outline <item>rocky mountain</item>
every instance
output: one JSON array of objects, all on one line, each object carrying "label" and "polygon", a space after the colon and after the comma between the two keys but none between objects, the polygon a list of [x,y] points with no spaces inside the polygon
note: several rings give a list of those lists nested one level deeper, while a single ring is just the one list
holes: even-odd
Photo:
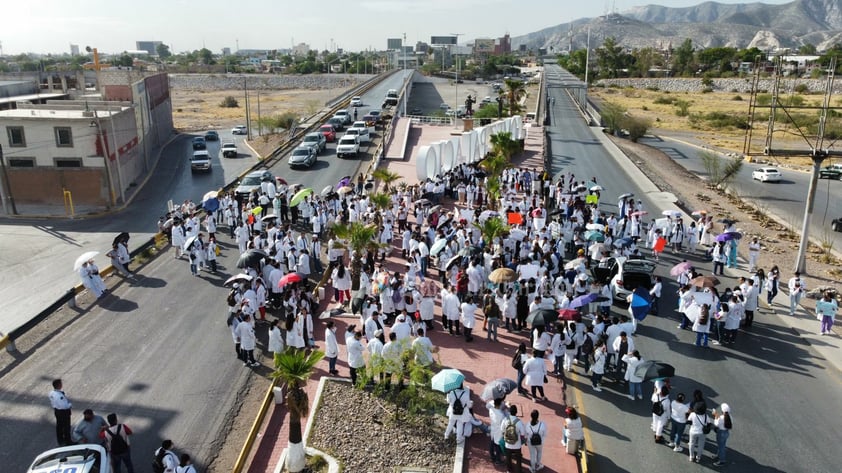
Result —
[{"label": "rocky mountain", "polygon": [[591,36],[591,47],[598,47],[609,36],[616,38],[619,44],[631,48],[677,46],[690,37],[696,47],[726,46],[739,48],[756,47],[761,49],[796,48],[807,43],[816,45],[820,51],[842,40],[842,0],[796,0],[786,4],[770,5],[761,3],[723,4],[711,1],[690,7],[677,8],[654,5],[636,7],[620,13],[589,19],[581,19],[551,27],[529,34],[512,38],[513,49],[524,43],[530,48],[546,48],[551,53],[584,48],[587,43],[587,31]]}]

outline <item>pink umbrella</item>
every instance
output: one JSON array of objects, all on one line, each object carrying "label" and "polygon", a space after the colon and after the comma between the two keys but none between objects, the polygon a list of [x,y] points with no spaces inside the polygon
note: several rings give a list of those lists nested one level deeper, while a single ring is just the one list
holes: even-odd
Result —
[{"label": "pink umbrella", "polygon": [[646,215],[649,213],[646,211],[636,211],[631,213],[632,216],[641,216]]},{"label": "pink umbrella", "polygon": [[302,281],[302,275],[296,272],[292,272],[285,275],[279,280],[278,287],[281,288],[290,283],[294,283]]},{"label": "pink umbrella", "polygon": [[673,276],[677,276],[687,271],[692,268],[692,264],[686,261],[677,264],[670,269],[670,274]]}]

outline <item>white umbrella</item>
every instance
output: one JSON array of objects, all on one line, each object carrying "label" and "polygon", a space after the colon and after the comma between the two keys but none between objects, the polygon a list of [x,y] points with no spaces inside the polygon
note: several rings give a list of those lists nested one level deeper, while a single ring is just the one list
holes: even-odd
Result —
[{"label": "white umbrella", "polygon": [[521,241],[528,235],[525,231],[518,229],[514,229],[509,232],[510,237],[516,240]]},{"label": "white umbrella", "polygon": [[594,185],[589,188],[589,190],[595,192],[599,191],[603,191],[605,190],[602,186],[598,185]]},{"label": "white umbrella", "polygon": [[676,210],[666,210],[662,212],[662,215],[670,217],[679,217],[683,214],[680,211]]},{"label": "white umbrella", "polygon": [[79,256],[75,261],[74,266],[74,270],[78,270],[84,263],[91,260],[100,253],[97,251],[88,251]]},{"label": "white umbrella", "polygon": [[632,193],[624,193],[617,198],[620,199],[626,199],[630,197],[632,197],[635,195]]},{"label": "white umbrella", "polygon": [[183,246],[183,250],[187,251],[191,248],[194,243],[198,238],[198,234],[193,236],[189,237],[185,242]]},{"label": "white umbrella", "polygon": [[605,227],[602,225],[594,223],[593,223],[585,225],[587,230],[598,231],[603,231]]}]

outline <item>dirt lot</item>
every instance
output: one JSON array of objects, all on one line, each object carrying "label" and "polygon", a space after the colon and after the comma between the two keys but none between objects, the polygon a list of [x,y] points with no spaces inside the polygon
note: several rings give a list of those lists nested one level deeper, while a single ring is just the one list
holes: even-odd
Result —
[{"label": "dirt lot", "polygon": [[[628,88],[603,88],[595,87],[588,90],[591,97],[599,101],[615,103],[625,108],[630,115],[651,120],[652,124],[651,131],[657,134],[658,130],[666,130],[685,133],[708,144],[710,147],[737,154],[743,154],[746,131],[733,126],[713,126],[709,120],[699,119],[697,117],[715,113],[748,120],[750,95],[724,92],[700,93],[680,93]],[[779,122],[774,135],[774,147],[803,149],[807,144],[791,124]],[[767,127],[768,108],[757,107],[752,134],[750,154],[756,155],[762,153]],[[775,164],[795,166],[810,166],[809,158],[793,157],[789,158],[767,158]],[[821,106],[822,95],[802,95],[804,105]],[[675,101],[687,101],[688,116],[678,116]],[[817,112],[803,109],[802,115]],[[784,112],[779,109],[779,117],[785,117]]]}]

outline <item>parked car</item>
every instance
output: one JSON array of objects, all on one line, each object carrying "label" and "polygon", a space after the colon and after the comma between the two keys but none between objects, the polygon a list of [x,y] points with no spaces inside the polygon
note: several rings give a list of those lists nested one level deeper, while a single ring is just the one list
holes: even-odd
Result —
[{"label": "parked car", "polygon": [[206,148],[206,142],[204,138],[205,137],[195,137],[192,141],[192,146],[193,150],[205,150]]},{"label": "parked car", "polygon": [[287,163],[292,167],[310,167],[317,161],[317,154],[313,146],[303,145],[294,149],[290,155]]},{"label": "parked car", "polygon": [[592,268],[591,272],[594,279],[610,286],[615,302],[626,303],[626,298],[640,285],[650,290],[654,286],[653,276],[656,265],[654,262],[641,259],[629,259],[625,257],[610,257]]},{"label": "parked car", "polygon": [[246,135],[247,133],[247,127],[244,125],[238,125],[234,127],[233,127],[231,131],[232,135],[239,135],[237,134]]},{"label": "parked car", "polygon": [[190,158],[191,168],[191,172],[202,171],[211,171],[211,160],[209,154],[207,150],[195,150]]},{"label": "parked car", "polygon": [[820,169],[819,174],[819,178],[821,179],[825,178],[830,179],[834,179],[838,180],[842,179],[842,164],[831,164]]},{"label": "parked car", "polygon": [[207,130],[204,137],[206,141],[217,141],[219,140],[219,136],[217,132],[213,130],[209,130],[208,132]]},{"label": "parked car", "polygon": [[238,155],[238,150],[236,144],[233,142],[224,142],[221,147],[221,153],[223,157],[228,158],[236,158]]},{"label": "parked car", "polygon": [[413,108],[409,111],[409,115],[419,116],[423,115],[423,110],[419,108]]},{"label": "parked car", "polygon": [[375,109],[371,109],[373,110],[369,110],[368,115],[370,115],[374,117],[376,122],[379,123],[382,121],[382,117],[381,110]]},{"label": "parked car", "polygon": [[348,110],[338,110],[334,115],[334,117],[342,118],[344,126],[345,125],[349,125],[353,122],[352,117]]},{"label": "parked car", "polygon": [[363,102],[361,97],[359,96],[355,96],[350,99],[350,105],[353,107],[359,107],[363,105]]},{"label": "parked car", "polygon": [[103,446],[95,444],[77,444],[48,450],[38,455],[27,470],[28,473],[107,473],[112,471],[109,455]]},{"label": "parked car", "polygon": [[246,175],[240,182],[235,190],[235,194],[241,197],[241,200],[247,199],[250,194],[256,190],[260,189],[262,181],[270,181],[274,183],[275,179],[271,172],[267,170],[257,170],[259,171],[254,171]]},{"label": "parked car", "polygon": [[340,132],[344,130],[346,124],[344,118],[334,116],[328,120],[326,124],[330,125],[334,127],[335,131]]},{"label": "parked car", "polygon": [[442,110],[446,111],[451,109],[451,107],[446,103],[441,103],[439,107]]},{"label": "parked car", "polygon": [[336,142],[336,130],[333,126],[329,124],[325,124],[320,127],[319,131],[324,137],[327,142]]},{"label": "parked car", "polygon": [[842,232],[842,217],[841,217],[834,219],[831,223],[831,229],[834,231],[838,232]]},{"label": "parked car", "polygon": [[326,146],[326,139],[322,133],[318,132],[312,132],[305,135],[302,141],[302,146],[308,146],[313,147],[316,154],[318,154],[325,150]]},{"label": "parked car", "polygon": [[767,167],[763,167],[765,168],[760,168],[752,172],[752,179],[757,180],[761,182],[780,182],[782,178],[781,172],[777,168]]}]

